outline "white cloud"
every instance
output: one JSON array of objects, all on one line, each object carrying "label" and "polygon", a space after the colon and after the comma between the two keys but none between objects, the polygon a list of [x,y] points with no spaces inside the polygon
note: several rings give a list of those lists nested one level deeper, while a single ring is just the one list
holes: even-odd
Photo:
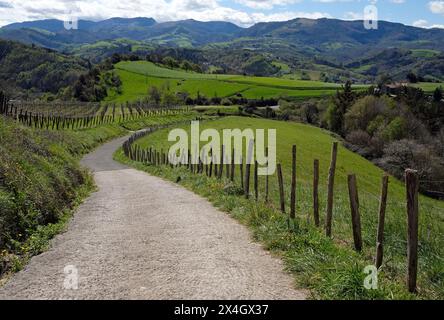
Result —
[{"label": "white cloud", "polygon": [[352,12],[346,12],[343,18],[346,20],[363,20],[364,18],[364,13]]},{"label": "white cloud", "polygon": [[413,21],[413,26],[422,28],[426,28],[428,24],[428,21],[423,19],[419,19],[421,20],[418,20],[414,22]]},{"label": "white cloud", "polygon": [[276,6],[284,6],[289,4],[293,4],[303,1],[301,0],[235,0],[236,2],[248,7],[255,9],[263,9],[268,10],[272,9]]},{"label": "white cloud", "polygon": [[427,28],[425,29],[435,28],[439,28],[444,29],[444,25],[436,24],[430,25],[428,21],[423,19],[421,19],[413,22],[413,26],[421,28]]},{"label": "white cloud", "polygon": [[[80,0],[76,1],[66,0],[0,0],[11,5],[0,7],[0,25],[4,25],[12,22],[51,18],[66,19],[71,12],[81,19],[99,20],[114,17],[151,17],[159,21],[171,21],[187,19],[193,19],[203,21],[229,21],[242,26],[249,26],[258,22],[288,20],[299,17],[314,18],[331,17],[328,13],[314,12],[287,11],[279,13],[266,13],[256,12],[250,13],[221,5],[220,0],[133,0],[129,1],[113,0]],[[300,0],[270,0],[275,4],[287,2]],[[261,1],[247,0],[258,3],[271,1]]]},{"label": "white cloud", "polygon": [[430,1],[428,5],[431,12],[437,14],[444,14],[444,1]]}]

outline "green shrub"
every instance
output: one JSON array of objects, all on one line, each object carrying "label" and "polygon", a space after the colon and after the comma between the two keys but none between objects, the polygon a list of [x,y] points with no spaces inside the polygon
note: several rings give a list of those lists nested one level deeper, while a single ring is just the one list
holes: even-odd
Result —
[{"label": "green shrub", "polygon": [[385,141],[389,141],[400,140],[405,137],[406,137],[407,132],[407,124],[405,119],[401,117],[396,117],[396,118],[392,120],[382,132],[382,136]]}]

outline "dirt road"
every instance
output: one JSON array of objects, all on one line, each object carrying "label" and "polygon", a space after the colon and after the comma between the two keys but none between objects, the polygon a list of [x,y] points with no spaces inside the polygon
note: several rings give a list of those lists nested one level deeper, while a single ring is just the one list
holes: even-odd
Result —
[{"label": "dirt road", "polygon": [[0,291],[0,299],[303,299],[306,293],[294,289],[292,277],[284,273],[282,263],[252,241],[249,232],[226,214],[214,208],[208,201],[177,185],[124,166],[112,160],[113,153],[125,139],[119,139],[104,145],[86,157],[81,163],[93,171],[99,191],[94,194],[80,206],[69,225],[68,230],[54,239],[50,250],[33,258],[25,269],[14,276]]}]

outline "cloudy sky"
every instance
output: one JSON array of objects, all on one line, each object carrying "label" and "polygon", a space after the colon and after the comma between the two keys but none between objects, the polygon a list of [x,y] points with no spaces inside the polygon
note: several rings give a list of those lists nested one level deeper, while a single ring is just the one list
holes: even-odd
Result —
[{"label": "cloudy sky", "polygon": [[379,19],[423,27],[444,27],[444,0],[124,0],[80,0],[76,1],[66,0],[0,0],[0,26],[15,22],[51,18],[65,19],[70,12],[79,17],[94,20],[100,20],[112,17],[152,17],[159,21],[166,21],[188,19],[194,19],[203,21],[214,20],[230,21],[241,26],[248,26],[261,21],[273,21],[288,20],[298,17],[320,18],[325,17],[353,20],[362,19],[366,6],[373,4],[377,7]]}]

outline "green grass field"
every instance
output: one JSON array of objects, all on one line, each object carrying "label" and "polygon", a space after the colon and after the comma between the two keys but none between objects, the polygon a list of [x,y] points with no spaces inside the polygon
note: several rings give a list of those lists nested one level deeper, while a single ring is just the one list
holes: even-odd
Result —
[{"label": "green grass field", "polygon": [[433,83],[423,82],[421,83],[413,84],[414,87],[420,88],[425,91],[425,92],[430,93],[434,92],[436,88],[440,88],[438,87],[444,88],[444,83]]},{"label": "green grass field", "polygon": [[117,102],[131,101],[146,97],[149,86],[160,86],[167,84],[173,90],[177,92],[182,91],[186,91],[194,97],[196,96],[198,92],[208,97],[229,97],[240,93],[245,97],[251,99],[270,98],[286,97],[284,96],[298,98],[320,97],[334,94],[341,85],[316,81],[294,80],[282,78],[242,76],[236,75],[226,75],[202,74],[180,70],[164,68],[149,62],[143,61],[126,61],[117,63],[115,67],[123,83],[122,91],[122,95],[112,95],[108,97],[108,101]]},{"label": "green grass field", "polygon": [[[185,169],[155,168],[146,165],[141,168],[174,180],[180,175],[184,185],[205,196],[222,208],[252,227],[256,238],[265,243],[268,248],[283,254],[288,268],[295,273],[300,286],[312,288],[316,297],[345,299],[368,298],[396,299],[415,298],[405,290],[407,222],[405,204],[405,193],[403,183],[391,177],[390,182],[385,232],[385,261],[380,273],[380,286],[378,290],[369,291],[362,288],[363,266],[372,264],[375,251],[380,182],[384,172],[365,159],[343,147],[339,147],[334,203],[333,242],[326,238],[321,230],[313,228],[312,204],[313,159],[320,159],[320,202],[321,226],[324,221],[326,200],[327,181],[331,144],[335,139],[329,133],[318,128],[296,123],[291,123],[241,117],[228,117],[220,120],[201,123],[201,130],[208,128],[222,129],[237,128],[268,128],[277,129],[277,157],[283,168],[287,209],[290,201],[289,188],[290,184],[291,146],[297,144],[297,215],[300,228],[296,231],[288,232],[285,218],[278,213],[278,187],[276,175],[270,177],[270,188],[271,206],[259,205],[236,196],[227,195],[224,188],[226,183],[200,176],[192,176]],[[444,298],[444,271],[443,267],[444,245],[444,203],[421,196],[420,205],[419,298]],[[351,220],[346,176],[350,173],[357,174],[364,246],[363,252],[359,255],[353,251]],[[138,146],[167,150],[170,144],[167,140],[168,130],[161,130],[139,141]],[[259,177],[261,204],[263,200],[265,177]],[[238,167],[236,173],[236,185],[240,184]],[[182,127],[189,131],[189,127]]]}]

